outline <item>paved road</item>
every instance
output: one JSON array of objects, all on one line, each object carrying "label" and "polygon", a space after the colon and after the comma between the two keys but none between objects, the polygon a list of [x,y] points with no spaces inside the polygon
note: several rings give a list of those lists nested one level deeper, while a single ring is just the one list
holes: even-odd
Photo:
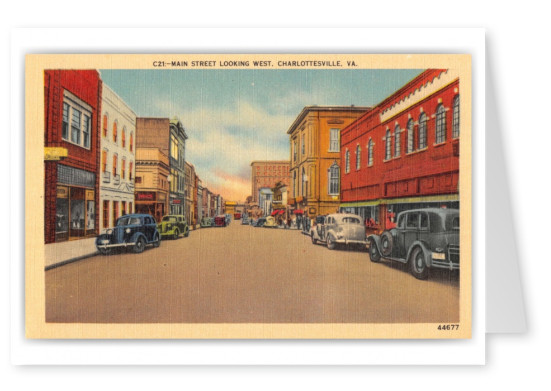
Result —
[{"label": "paved road", "polygon": [[202,229],[192,232],[188,238],[163,241],[159,249],[148,248],[143,254],[124,253],[107,256],[98,256],[46,271],[46,318],[47,322],[152,323],[242,323],[325,323],[457,322],[459,318],[459,288],[457,272],[437,271],[426,281],[420,281],[411,276],[403,265],[392,263],[371,263],[366,252],[339,249],[331,251],[322,245],[313,245],[308,237],[295,230],[255,228],[234,222],[228,227]]}]

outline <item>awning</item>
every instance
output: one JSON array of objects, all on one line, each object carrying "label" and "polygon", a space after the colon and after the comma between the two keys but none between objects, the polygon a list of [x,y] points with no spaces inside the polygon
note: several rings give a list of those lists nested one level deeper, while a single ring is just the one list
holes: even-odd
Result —
[{"label": "awning", "polygon": [[275,210],[271,213],[271,216],[273,216],[277,214],[278,212],[279,211]]},{"label": "awning", "polygon": [[302,214],[304,213],[303,210],[299,209],[297,209],[292,212],[295,214]]},{"label": "awning", "polygon": [[279,210],[279,215],[285,214],[285,210]]}]

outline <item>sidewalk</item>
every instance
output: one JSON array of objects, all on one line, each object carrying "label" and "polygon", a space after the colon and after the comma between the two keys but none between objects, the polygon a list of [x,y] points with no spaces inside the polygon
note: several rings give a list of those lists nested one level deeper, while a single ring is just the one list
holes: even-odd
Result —
[{"label": "sidewalk", "polygon": [[68,263],[93,256],[97,254],[97,251],[95,245],[95,237],[91,238],[55,243],[47,244],[45,246],[45,270],[47,270]]}]

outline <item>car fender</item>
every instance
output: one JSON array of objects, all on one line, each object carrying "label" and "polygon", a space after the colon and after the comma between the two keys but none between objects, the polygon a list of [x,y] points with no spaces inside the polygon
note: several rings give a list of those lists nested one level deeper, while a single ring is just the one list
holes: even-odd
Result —
[{"label": "car fender", "polygon": [[[141,232],[135,232],[132,236],[130,240],[132,243],[136,243],[140,237],[143,237],[145,239],[146,243],[149,243],[146,236]],[[157,230],[154,232],[158,232]]]},{"label": "car fender", "polygon": [[424,253],[425,257],[425,262],[428,268],[432,266],[431,250],[430,252],[429,247],[425,242],[416,240],[418,241],[413,242],[409,248],[407,254],[406,258],[406,262],[409,262],[410,255],[412,251],[415,247],[421,247]]},{"label": "car fender", "polygon": [[377,251],[378,251],[380,255],[382,255],[380,251],[381,245],[381,240],[379,235],[371,234],[373,235],[369,235],[366,239],[366,241],[369,241],[369,239],[372,239],[375,243],[377,247]]},{"label": "car fender", "polygon": [[106,234],[101,234],[96,237],[96,241],[95,242],[96,246],[99,245],[100,241],[105,239],[110,240],[110,235]]},{"label": "car fender", "polygon": [[314,227],[310,229],[311,236],[315,238],[313,239],[320,240],[319,236],[316,229],[314,228],[316,227]]},{"label": "car fender", "polygon": [[337,239],[337,235],[335,230],[334,229],[330,229],[325,232],[325,241],[326,241],[328,236],[331,235],[336,239]]}]

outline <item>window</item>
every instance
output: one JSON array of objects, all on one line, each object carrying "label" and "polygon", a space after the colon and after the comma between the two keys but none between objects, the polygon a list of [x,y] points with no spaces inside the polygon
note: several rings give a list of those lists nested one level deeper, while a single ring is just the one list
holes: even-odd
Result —
[{"label": "window", "polygon": [[421,113],[421,114],[419,118],[419,131],[418,136],[419,138],[418,143],[418,147],[419,149],[423,149],[427,147],[427,117],[425,113]]},{"label": "window", "polygon": [[435,139],[436,144],[442,143],[446,141],[446,111],[443,105],[441,104],[440,104],[437,109],[436,116],[436,135]]},{"label": "window", "polygon": [[456,95],[453,102],[453,109],[452,130],[452,137],[454,138],[458,138],[460,134],[460,106],[459,95]]},{"label": "window", "polygon": [[103,201],[103,228],[108,228],[109,224],[109,201]]},{"label": "window", "polygon": [[407,124],[407,153],[409,153],[413,152],[414,148],[414,123],[413,119],[410,118]]},{"label": "window", "polygon": [[333,129],[330,129],[330,147],[329,152],[339,152],[340,148],[340,138],[339,140],[340,133],[340,129],[335,128],[331,128]]},{"label": "window", "polygon": [[328,191],[329,195],[338,195],[339,193],[339,182],[340,170],[339,166],[335,163],[333,163],[329,170],[329,187]]},{"label": "window", "polygon": [[385,160],[387,160],[391,159],[391,146],[392,142],[391,138],[391,134],[390,130],[387,130],[386,132],[385,143]]},{"label": "window", "polygon": [[356,170],[359,170],[361,165],[361,147],[358,145],[357,144],[356,151]]},{"label": "window", "polygon": [[106,150],[102,150],[102,172],[106,172],[107,170],[107,157],[108,152]]},{"label": "window", "polygon": [[133,152],[133,132],[131,132],[130,135],[130,141],[129,148],[130,152]]},{"label": "window", "polygon": [[132,160],[129,164],[129,180],[132,181],[133,177],[133,164]]},{"label": "window", "polygon": [[133,203],[131,202],[129,202],[129,214],[132,214],[133,212]]},{"label": "window", "polygon": [[91,136],[91,108],[85,103],[76,97],[66,91],[64,97],[62,119],[62,139],[69,142],[88,149],[90,148]]},{"label": "window", "polygon": [[305,152],[305,137],[306,136],[302,135],[301,146],[301,152],[304,156]]},{"label": "window", "polygon": [[394,157],[399,157],[401,153],[401,146],[400,129],[399,125],[396,125],[395,128],[395,134],[394,153]]},{"label": "window", "polygon": [[295,198],[297,193],[296,188],[297,190],[296,181],[296,170],[294,170],[293,173],[293,198]]},{"label": "window", "polygon": [[118,133],[117,130],[117,124],[116,120],[113,124],[113,140],[116,144],[117,142]]},{"label": "window", "polygon": [[121,163],[121,179],[125,179],[126,173],[126,162],[125,158],[123,158]]},{"label": "window", "polygon": [[304,167],[302,167],[301,179],[302,185],[302,196],[305,196],[306,194],[306,176]]},{"label": "window", "polygon": [[122,206],[121,209],[121,215],[125,215],[127,214],[126,211],[126,201],[121,201]]},{"label": "window", "polygon": [[171,139],[170,154],[174,159],[178,160],[178,159],[179,153],[178,155],[179,150],[178,145],[179,143],[177,138],[172,134],[171,135]]},{"label": "window", "polygon": [[368,166],[371,166],[373,163],[373,142],[371,138],[370,137],[368,144]]},{"label": "window", "polygon": [[125,148],[126,146],[126,128],[123,128],[122,135],[122,147]]},{"label": "window", "polygon": [[118,217],[119,217],[118,212],[118,201],[113,201],[113,225],[115,225]]},{"label": "window", "polygon": [[108,129],[108,117],[106,114],[103,116],[102,127],[103,137],[107,137]]},{"label": "window", "polygon": [[345,155],[345,173],[349,173],[350,169],[350,153],[347,148]]},{"label": "window", "polygon": [[113,157],[113,167],[112,174],[113,172],[113,177],[116,177],[117,173],[117,162],[118,158],[117,154],[114,154]]},{"label": "window", "polygon": [[137,184],[141,184],[142,182],[142,177],[140,176],[136,176],[135,179],[135,183]]},{"label": "window", "polygon": [[297,159],[297,153],[298,145],[296,139],[293,143],[293,160],[296,161]]},{"label": "window", "polygon": [[419,215],[416,213],[411,213],[407,215],[406,222],[406,228],[414,228],[412,229],[418,228],[419,220]]}]

